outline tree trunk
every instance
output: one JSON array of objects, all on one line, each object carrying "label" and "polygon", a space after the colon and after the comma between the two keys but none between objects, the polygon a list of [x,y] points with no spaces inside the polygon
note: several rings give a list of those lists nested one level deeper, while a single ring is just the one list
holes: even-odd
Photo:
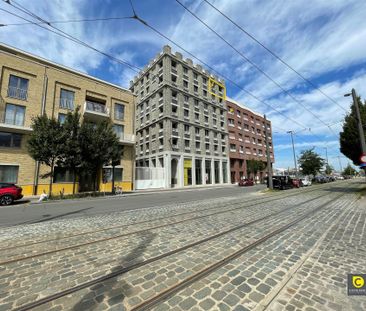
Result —
[{"label": "tree trunk", "polygon": [[75,193],[76,179],[76,170],[74,167],[73,172],[73,196]]},{"label": "tree trunk", "polygon": [[112,166],[112,194],[115,194],[115,166]]},{"label": "tree trunk", "polygon": [[53,181],[54,165],[54,160],[52,160],[51,165],[50,181],[49,184],[49,197],[53,196],[52,195],[52,189]]}]

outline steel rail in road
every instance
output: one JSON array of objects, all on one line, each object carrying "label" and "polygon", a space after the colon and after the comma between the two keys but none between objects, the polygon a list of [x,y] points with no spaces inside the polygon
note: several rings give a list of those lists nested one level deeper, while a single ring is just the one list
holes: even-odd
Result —
[{"label": "steel rail in road", "polygon": [[[284,212],[316,200],[324,196],[325,195],[321,195],[301,203],[294,206],[293,205],[282,210],[234,227],[200,240],[160,255],[131,265],[126,267],[120,268],[108,274],[59,292],[39,299],[31,303],[21,306],[14,310],[21,311],[29,310],[68,295],[110,279],[164,258],[181,252],[193,247],[212,240],[248,226],[252,225]],[[306,213],[302,216],[280,228],[275,230],[247,246],[221,260],[179,283],[158,295],[144,302],[135,308],[134,310],[146,310],[157,304],[178,291],[198,280],[224,265],[228,262],[234,259],[276,235],[291,227],[332,203],[333,203],[347,193],[343,193],[335,197],[332,198],[318,207]]]}]

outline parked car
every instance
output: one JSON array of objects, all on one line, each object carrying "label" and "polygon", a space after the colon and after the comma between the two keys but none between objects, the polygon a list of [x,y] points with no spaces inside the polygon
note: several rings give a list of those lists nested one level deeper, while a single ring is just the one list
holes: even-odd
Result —
[{"label": "parked car", "polygon": [[[273,183],[273,188],[282,190],[289,189],[293,188],[293,184],[292,179],[288,176],[274,176],[272,177]],[[268,183],[268,178],[266,178],[267,182],[267,187],[269,186]]]},{"label": "parked car", "polygon": [[293,187],[298,188],[300,188],[302,185],[301,179],[292,179],[292,183]]},{"label": "parked car", "polygon": [[241,179],[238,184],[240,186],[253,186],[254,184],[253,180],[251,179]]},{"label": "parked car", "polygon": [[19,200],[23,197],[22,192],[22,188],[14,184],[8,183],[0,183],[0,205],[8,205],[12,204],[15,200]]},{"label": "parked car", "polygon": [[306,177],[301,179],[302,186],[310,186],[312,183],[310,178]]}]

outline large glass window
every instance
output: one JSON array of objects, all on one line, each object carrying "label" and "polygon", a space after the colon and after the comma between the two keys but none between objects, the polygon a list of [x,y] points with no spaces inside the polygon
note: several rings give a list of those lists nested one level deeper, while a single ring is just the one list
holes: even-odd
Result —
[{"label": "large glass window", "polygon": [[[113,170],[112,168],[103,168],[103,183],[112,182]],[[114,168],[114,181],[117,182],[121,182],[123,179],[123,168]]]},{"label": "large glass window", "polygon": [[195,163],[195,173],[196,185],[201,185],[202,183],[202,160],[197,160],[196,158]]},{"label": "large glass window", "polygon": [[22,136],[23,135],[19,134],[4,132],[0,132],[0,147],[21,147],[21,142]]},{"label": "large glass window", "polygon": [[0,182],[13,183],[17,183],[18,177],[19,166],[7,165],[0,165]]},{"label": "large glass window", "polygon": [[65,168],[59,167],[55,167],[54,169],[54,173],[53,182],[56,183],[69,182],[73,182],[73,173]]},{"label": "large glass window", "polygon": [[211,174],[211,160],[205,160],[205,176],[206,184],[210,184],[212,183]]},{"label": "large glass window", "polygon": [[220,182],[220,178],[219,176],[220,172],[219,165],[219,161],[214,161],[214,168],[215,178],[215,182],[216,184]]},{"label": "large glass window", "polygon": [[16,105],[10,104],[6,104],[5,119],[5,123],[8,124],[20,126],[22,126],[24,125],[25,113],[25,107],[23,106]]},{"label": "large glass window", "polygon": [[124,127],[123,125],[119,125],[115,124],[113,127],[116,135],[119,139],[123,139],[124,137]]},{"label": "large glass window", "polygon": [[8,93],[8,97],[17,98],[17,99],[26,100],[27,98],[28,85],[29,81],[30,80],[26,79],[12,75],[10,75],[9,82]]},{"label": "large glass window", "polygon": [[75,93],[72,91],[61,89],[60,94],[60,105],[59,103],[60,108],[73,110],[74,108],[74,97]]},{"label": "large glass window", "polygon": [[116,120],[124,120],[125,106],[123,104],[115,103],[114,116]]}]

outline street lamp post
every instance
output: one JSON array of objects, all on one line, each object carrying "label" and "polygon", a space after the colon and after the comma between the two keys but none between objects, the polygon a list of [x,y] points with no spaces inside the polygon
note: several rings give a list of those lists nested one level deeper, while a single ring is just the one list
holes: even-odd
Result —
[{"label": "street lamp post", "polygon": [[294,164],[295,168],[295,176],[297,179],[298,175],[297,167],[296,158],[294,143],[293,136],[293,131],[291,130],[286,132],[290,134],[291,134],[291,138],[293,151]]},{"label": "street lamp post", "polygon": [[355,105],[357,119],[358,121],[358,125],[359,135],[361,146],[362,154],[366,154],[366,146],[364,133],[363,128],[362,121],[361,117],[358,103],[357,96],[355,89],[353,88],[351,93],[348,93],[344,95],[346,97],[352,95],[354,105]]}]

